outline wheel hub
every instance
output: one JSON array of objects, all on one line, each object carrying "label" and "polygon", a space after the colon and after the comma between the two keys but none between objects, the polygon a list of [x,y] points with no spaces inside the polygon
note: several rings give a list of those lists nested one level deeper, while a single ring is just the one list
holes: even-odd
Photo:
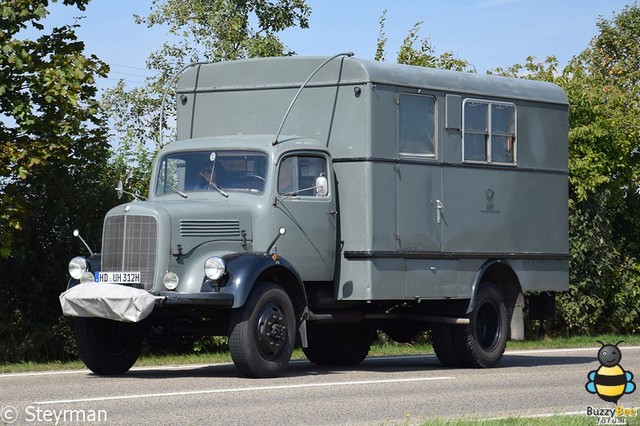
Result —
[{"label": "wheel hub", "polygon": [[288,340],[288,334],[285,317],[280,308],[274,304],[267,304],[260,312],[258,319],[257,335],[258,347],[262,354],[268,356],[274,356],[279,352]]},{"label": "wheel hub", "polygon": [[476,330],[476,334],[479,342],[483,349],[488,350],[494,349],[502,331],[500,328],[499,315],[498,308],[488,303],[482,306],[478,312]]}]

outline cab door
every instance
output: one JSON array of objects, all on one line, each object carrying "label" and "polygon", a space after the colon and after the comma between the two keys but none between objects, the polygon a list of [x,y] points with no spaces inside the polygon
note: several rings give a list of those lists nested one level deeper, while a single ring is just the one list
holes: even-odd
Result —
[{"label": "cab door", "polygon": [[404,253],[418,253],[439,252],[441,248],[442,222],[442,166],[437,160],[436,110],[435,97],[409,92],[402,92],[397,97],[398,131],[398,161],[396,165],[397,179],[396,183],[397,233],[397,250]]},{"label": "cab door", "polygon": [[276,245],[279,255],[290,261],[305,281],[332,281],[336,259],[336,245],[337,219],[335,184],[330,158],[323,152],[313,153],[289,153],[278,160],[274,194],[274,224],[275,228],[284,227],[287,233],[278,240]]}]

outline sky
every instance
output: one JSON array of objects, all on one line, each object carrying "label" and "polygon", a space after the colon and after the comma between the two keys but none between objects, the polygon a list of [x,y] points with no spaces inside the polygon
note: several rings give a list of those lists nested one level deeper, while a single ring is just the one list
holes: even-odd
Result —
[{"label": "sky", "polygon": [[[601,18],[610,19],[634,0],[305,0],[312,9],[309,29],[288,29],[279,35],[285,44],[299,55],[330,55],[351,50],[357,57],[370,59],[374,57],[380,29],[379,20],[386,9],[385,31],[387,38],[386,60],[393,61],[403,40],[415,23],[422,22],[420,39],[427,37],[438,54],[446,51],[468,61],[481,73],[498,67],[505,68],[517,63],[523,63],[530,54],[542,62],[548,55],[555,55],[562,66],[588,46],[591,39],[598,34],[597,21]],[[100,82],[100,87],[111,87],[121,78],[129,85],[140,85],[151,72],[146,70],[145,61],[149,53],[159,49],[167,37],[166,28],[149,28],[134,23],[133,14],[146,15],[150,10],[152,0],[92,0],[84,12],[54,3],[46,28],[56,25],[75,23],[78,16],[85,16],[79,20],[78,38],[85,42],[87,53],[93,53],[112,67],[109,78]]]}]

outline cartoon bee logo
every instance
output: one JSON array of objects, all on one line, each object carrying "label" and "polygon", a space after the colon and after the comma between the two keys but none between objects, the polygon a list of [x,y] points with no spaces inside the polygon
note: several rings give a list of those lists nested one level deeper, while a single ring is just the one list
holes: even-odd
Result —
[{"label": "cartoon bee logo", "polygon": [[621,352],[618,346],[622,341],[612,345],[598,341],[602,346],[598,352],[598,360],[601,365],[599,368],[588,373],[588,381],[585,386],[587,392],[598,395],[602,400],[615,403],[625,394],[629,394],[635,391],[636,386],[633,380],[633,373],[624,370],[619,364],[622,358]]}]

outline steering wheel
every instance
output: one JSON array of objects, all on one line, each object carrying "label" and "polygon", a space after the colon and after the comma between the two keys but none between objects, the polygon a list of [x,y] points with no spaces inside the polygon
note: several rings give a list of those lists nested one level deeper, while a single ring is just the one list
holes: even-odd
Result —
[{"label": "steering wheel", "polygon": [[240,188],[249,186],[248,189],[253,189],[261,191],[263,190],[266,183],[265,179],[258,175],[245,175],[236,180],[234,187]]}]

